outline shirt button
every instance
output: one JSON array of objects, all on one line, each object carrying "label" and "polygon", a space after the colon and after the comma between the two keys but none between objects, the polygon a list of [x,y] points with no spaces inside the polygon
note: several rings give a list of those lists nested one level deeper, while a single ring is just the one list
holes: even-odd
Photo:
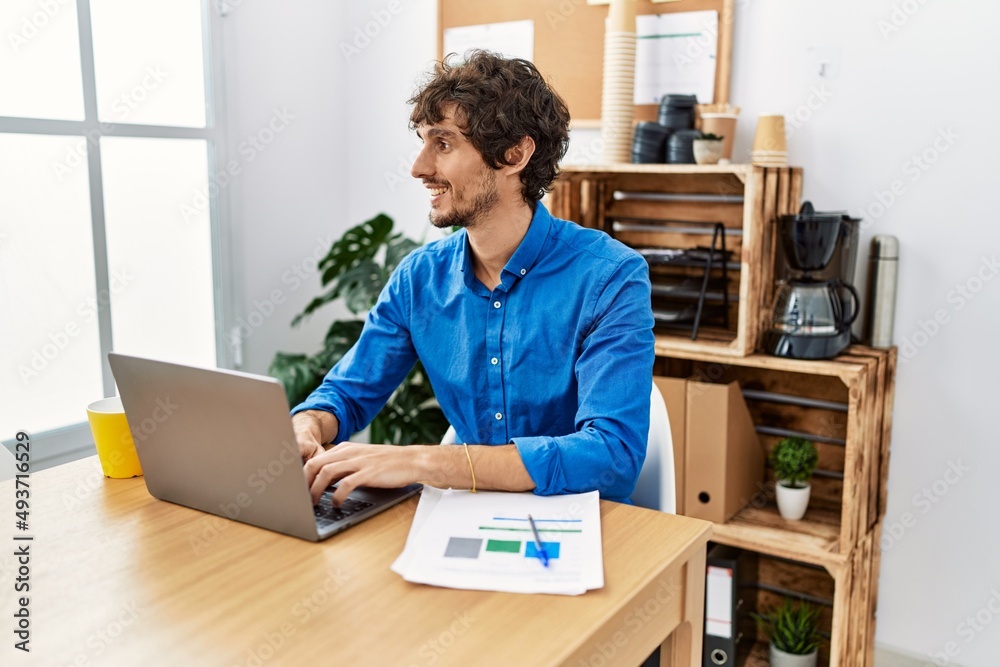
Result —
[{"label": "shirt button", "polygon": [[523,269],[523,267],[520,271],[520,275],[522,275],[522,276],[526,274],[526,269]]},{"label": "shirt button", "polygon": [[498,412],[498,413],[495,414],[495,419],[497,420],[501,420],[503,416],[502,415],[502,414]]},{"label": "shirt button", "polygon": [[495,357],[494,356],[491,360],[491,362],[493,365],[497,365],[498,363],[498,359]]},{"label": "shirt button", "polygon": [[501,302],[497,301],[496,300],[493,304],[494,308],[498,308],[497,309],[501,307]]}]

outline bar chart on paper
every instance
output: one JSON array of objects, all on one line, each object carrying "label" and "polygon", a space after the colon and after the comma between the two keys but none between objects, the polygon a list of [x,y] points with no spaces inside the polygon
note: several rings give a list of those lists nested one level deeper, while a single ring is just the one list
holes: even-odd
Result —
[{"label": "bar chart on paper", "polygon": [[[449,587],[528,593],[582,594],[587,590],[604,586],[598,497],[597,493],[550,497],[521,494],[430,490],[426,489],[420,503],[434,504],[430,511],[418,510],[407,546],[394,568],[410,581]],[[528,518],[530,513],[533,517],[549,564],[543,565]]]}]

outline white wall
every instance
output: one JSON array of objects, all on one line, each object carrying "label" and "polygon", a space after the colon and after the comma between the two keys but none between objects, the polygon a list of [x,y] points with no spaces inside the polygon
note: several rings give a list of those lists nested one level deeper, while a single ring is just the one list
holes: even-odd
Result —
[{"label": "white wall", "polygon": [[[275,352],[316,352],[334,310],[322,314],[294,330],[289,323],[320,290],[316,259],[321,258],[346,227],[349,189],[348,130],[346,97],[348,89],[347,67],[337,45],[346,35],[346,3],[293,0],[286,2],[242,2],[223,21],[230,158],[238,161],[241,171],[229,187],[238,289],[235,318],[242,326],[245,370],[264,374]],[[292,118],[274,122],[281,132],[272,132],[272,118],[289,114]]]},{"label": "white wall", "polygon": [[[975,281],[996,271],[985,259],[1000,254],[1000,229],[993,208],[999,173],[994,153],[1000,144],[994,110],[1000,108],[1000,44],[992,33],[1000,22],[1000,4],[892,0],[801,1],[737,0],[731,101],[744,109],[737,139],[737,155],[748,154],[756,115],[776,111],[804,119],[788,139],[792,163],[805,167],[805,195],[820,208],[845,208],[866,217],[863,248],[872,234],[895,234],[902,248],[896,331],[902,350],[897,379],[889,499],[882,557],[877,642],[923,656],[952,649],[948,664],[993,667],[1000,652],[1000,618],[986,606],[997,590],[994,608],[1000,610],[1000,521],[994,516],[1000,497],[991,478],[1000,467],[993,416],[1000,365],[993,345],[1000,327],[1000,280]],[[338,47],[390,6],[388,0],[357,0],[338,12],[340,4],[301,0],[292,4],[244,3],[228,20],[230,113],[238,137],[260,128],[273,105],[286,104],[299,115],[233,191],[244,255],[247,306],[281,285],[280,274],[309,253],[317,233],[338,233],[382,210],[392,215],[408,234],[434,236],[426,222],[427,198],[417,182],[386,180],[417,146],[406,128],[407,100],[417,76],[435,55],[436,1],[400,0],[400,10],[359,53],[346,57]],[[290,335],[286,323],[314,292],[312,285],[290,295],[291,302],[249,339],[247,367],[260,372],[276,349],[309,349],[318,345],[322,326]],[[819,78],[810,48],[840,54],[831,78]],[[594,132],[577,132],[571,154],[594,141]],[[980,291],[968,300],[953,290],[965,283]],[[914,170],[913,156],[926,152],[930,166]],[[900,28],[883,36],[878,22],[894,20]],[[899,181],[894,203],[886,203],[894,181]],[[934,501],[919,499],[925,488]],[[950,145],[938,136],[953,134]]]},{"label": "white wall", "polygon": [[359,53],[349,53],[348,78],[350,88],[348,117],[352,130],[348,138],[351,161],[349,209],[351,221],[358,223],[384,211],[394,219],[399,230],[414,238],[436,239],[442,234],[428,223],[429,202],[426,189],[408,174],[420,142],[408,128],[410,108],[406,102],[415,90],[423,72],[427,70],[436,56],[437,3],[433,0],[375,0],[362,2],[351,2],[348,14],[352,46],[366,43],[359,36],[359,31],[375,34]]}]

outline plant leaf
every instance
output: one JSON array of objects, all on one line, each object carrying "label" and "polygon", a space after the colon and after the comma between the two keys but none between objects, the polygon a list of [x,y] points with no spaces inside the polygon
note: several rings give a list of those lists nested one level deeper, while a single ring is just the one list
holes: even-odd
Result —
[{"label": "plant leaf", "polygon": [[400,234],[396,234],[389,238],[386,248],[385,267],[389,273],[393,272],[402,260],[411,252],[420,246],[420,244]]},{"label": "plant leaf", "polygon": [[335,242],[328,253],[319,263],[319,268],[323,271],[322,282],[323,286],[328,285],[344,273],[366,260],[372,260],[385,242],[393,227],[393,220],[384,214],[380,214],[350,229],[339,240]]},{"label": "plant leaf", "polygon": [[388,272],[372,260],[362,260],[356,265],[342,274],[336,284],[333,291],[336,296],[343,296],[349,310],[355,314],[368,311],[373,307],[388,278]]},{"label": "plant leaf", "polygon": [[278,352],[270,365],[268,373],[282,382],[290,407],[294,407],[304,401],[311,392],[321,381],[322,375],[317,378],[317,374],[311,359],[305,354],[289,354]]}]

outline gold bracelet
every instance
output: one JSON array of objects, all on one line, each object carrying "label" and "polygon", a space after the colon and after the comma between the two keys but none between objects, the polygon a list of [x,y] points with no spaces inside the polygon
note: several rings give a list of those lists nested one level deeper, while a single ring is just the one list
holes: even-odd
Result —
[{"label": "gold bracelet", "polygon": [[472,480],[472,485],[471,492],[476,494],[476,481],[473,464],[467,443],[463,443],[465,450],[470,469]]}]

